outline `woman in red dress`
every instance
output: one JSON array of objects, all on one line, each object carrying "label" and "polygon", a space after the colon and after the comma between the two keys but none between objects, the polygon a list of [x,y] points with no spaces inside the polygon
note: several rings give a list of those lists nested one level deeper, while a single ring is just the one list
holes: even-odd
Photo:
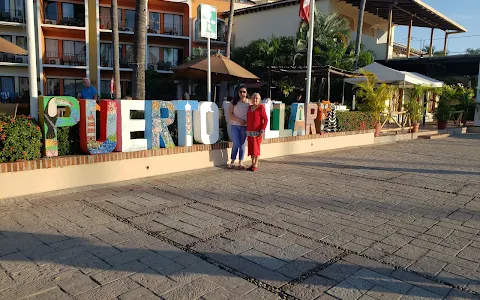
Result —
[{"label": "woman in red dress", "polygon": [[258,93],[253,93],[251,101],[251,105],[247,113],[247,127],[246,129],[248,145],[248,154],[252,159],[252,166],[247,170],[257,171],[258,165],[258,159],[260,155],[260,146],[264,132],[267,126],[268,120],[264,106],[260,104],[261,98]]}]

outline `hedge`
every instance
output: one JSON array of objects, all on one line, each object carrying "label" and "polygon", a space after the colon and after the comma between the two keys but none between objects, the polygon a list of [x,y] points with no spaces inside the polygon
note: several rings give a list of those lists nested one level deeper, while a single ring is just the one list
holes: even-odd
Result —
[{"label": "hedge", "polygon": [[363,112],[353,111],[355,112],[347,111],[337,111],[336,114],[338,131],[350,131],[363,130],[374,129],[376,121],[375,118],[375,114],[371,112]]},{"label": "hedge", "polygon": [[0,117],[0,162],[12,162],[26,160],[33,160],[41,157],[42,141],[42,136],[40,128],[32,118],[24,116],[18,116],[15,118],[1,114]]}]

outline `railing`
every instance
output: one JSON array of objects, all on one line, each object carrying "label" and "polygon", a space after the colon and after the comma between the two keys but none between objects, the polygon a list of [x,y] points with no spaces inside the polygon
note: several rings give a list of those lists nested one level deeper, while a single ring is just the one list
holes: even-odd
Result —
[{"label": "railing", "polygon": [[64,14],[60,17],[56,14],[51,13],[53,14],[46,14],[44,23],[46,24],[57,25],[70,26],[81,27],[85,27],[85,16],[83,15]]},{"label": "railing", "polygon": [[[132,64],[134,63],[133,58],[129,58],[121,57],[120,60],[120,68],[132,68]],[[113,59],[114,58],[110,57],[101,56],[101,67],[105,67],[112,68],[113,66]]]},{"label": "railing", "polygon": [[163,26],[163,30],[161,24],[158,22],[152,22],[149,24],[148,33],[163,34],[177,36],[182,36],[184,35],[183,24],[174,24],[164,23]]},{"label": "railing", "polygon": [[0,21],[7,22],[25,23],[25,12],[22,10],[0,10]]},{"label": "railing", "polygon": [[65,53],[61,54],[55,53],[46,53],[45,58],[44,56],[43,62],[44,64],[59,65],[81,66],[86,66],[86,55],[84,54],[73,54]]},{"label": "railing", "polygon": [[[134,21],[132,20],[125,20],[119,19],[118,27],[120,31],[129,32],[133,32],[134,28]],[[112,28],[112,24],[111,20],[110,15],[100,15],[100,29],[106,29],[111,30]]]},{"label": "railing", "polygon": [[23,56],[10,54],[4,53],[0,53],[0,62],[17,63],[22,63],[26,64],[28,60],[27,56]]},{"label": "railing", "polygon": [[178,65],[182,63],[182,62],[180,59],[176,61],[153,61],[151,60],[147,67],[148,70],[155,70],[164,71],[168,71],[173,67]]}]

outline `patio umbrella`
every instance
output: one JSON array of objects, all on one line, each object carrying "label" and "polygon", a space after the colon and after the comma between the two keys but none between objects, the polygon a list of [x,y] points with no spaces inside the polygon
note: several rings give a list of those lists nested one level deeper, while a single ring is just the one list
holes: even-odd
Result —
[{"label": "patio umbrella", "polygon": [[0,37],[0,52],[11,54],[20,55],[26,55],[27,53],[28,52],[24,49]]},{"label": "patio umbrella", "polygon": [[[229,81],[236,81],[240,80],[245,82],[252,81],[256,82],[259,78],[247,70],[221,54],[218,53],[211,56],[211,66],[212,82]],[[171,68],[175,74],[175,78],[189,79],[194,80],[206,80],[208,67],[207,58],[203,58],[196,60]]]}]

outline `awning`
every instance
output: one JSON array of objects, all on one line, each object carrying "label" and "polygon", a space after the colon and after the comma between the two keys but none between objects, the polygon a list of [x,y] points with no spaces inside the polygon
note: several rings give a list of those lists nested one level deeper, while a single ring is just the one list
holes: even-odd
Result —
[{"label": "awning", "polygon": [[[433,87],[443,87],[443,82],[437,80],[418,73],[413,72],[399,71],[385,66],[375,62],[362,68],[357,70],[356,72],[361,72],[361,70],[364,70],[374,74],[377,78],[380,83],[384,83],[401,86],[410,87],[414,85],[428,86]],[[366,79],[362,77],[358,78],[349,78],[344,80],[345,82],[353,84],[357,84],[364,81]]]},{"label": "awning", "polygon": [[[393,8],[392,13],[392,22],[397,25],[409,26],[411,17],[413,16],[413,26],[417,27],[436,28],[446,31],[449,30],[461,32],[467,32],[466,28],[460,25],[420,0],[366,0],[365,12],[366,11],[382,18],[388,20],[389,10],[391,4]],[[358,8],[360,5],[361,0],[341,0]],[[455,5],[452,1],[451,5]],[[462,5],[459,2],[458,5]]]},{"label": "awning", "polygon": [[11,54],[20,55],[26,55],[27,53],[28,52],[24,49],[0,37],[0,52]]}]

